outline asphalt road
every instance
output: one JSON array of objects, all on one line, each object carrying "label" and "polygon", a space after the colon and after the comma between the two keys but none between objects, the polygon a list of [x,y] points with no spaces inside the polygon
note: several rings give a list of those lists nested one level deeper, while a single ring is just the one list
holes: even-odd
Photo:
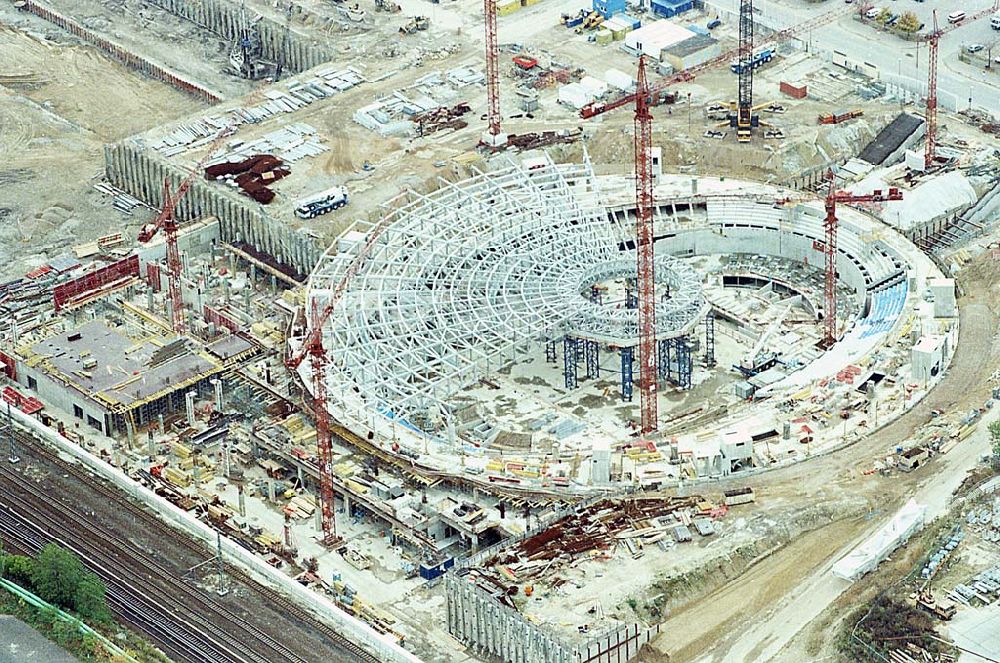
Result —
[{"label": "asphalt road", "polygon": [[[926,85],[928,58],[928,45],[903,40],[890,33],[881,32],[851,16],[844,16],[836,21],[801,37],[815,48],[842,51],[855,58],[875,65],[885,72],[913,79]],[[990,28],[990,21],[988,16],[975,22],[967,22],[940,38],[938,78],[939,97],[954,97],[960,110],[971,105],[1000,115],[1000,71],[988,71],[959,60],[960,49],[966,44],[980,43],[993,48],[994,57],[1000,54],[1000,32]],[[755,0],[754,5],[761,23],[778,28],[791,27],[825,13],[845,7],[843,0],[827,0],[823,2],[807,3],[802,0]],[[912,0],[875,0],[875,7],[886,7],[897,13],[912,11],[928,26],[932,25],[931,14],[936,9],[940,26],[947,26],[947,14],[960,8],[970,14],[979,8],[990,6],[994,0],[927,0],[923,3]],[[708,0],[708,4],[725,13],[736,12],[740,0]]]}]

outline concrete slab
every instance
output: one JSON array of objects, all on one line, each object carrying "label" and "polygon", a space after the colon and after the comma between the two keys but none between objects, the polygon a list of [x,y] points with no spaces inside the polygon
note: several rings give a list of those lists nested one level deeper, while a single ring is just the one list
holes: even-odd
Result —
[{"label": "concrete slab", "polygon": [[[949,634],[958,646],[984,656],[993,657],[1000,655],[1000,603],[996,603],[980,608],[964,608],[958,612],[948,626]],[[979,661],[983,660],[981,657],[964,652],[959,659],[960,663]]]},{"label": "concrete slab", "polygon": [[31,627],[12,616],[0,615],[0,663],[79,663],[77,659],[61,648],[49,641]]}]

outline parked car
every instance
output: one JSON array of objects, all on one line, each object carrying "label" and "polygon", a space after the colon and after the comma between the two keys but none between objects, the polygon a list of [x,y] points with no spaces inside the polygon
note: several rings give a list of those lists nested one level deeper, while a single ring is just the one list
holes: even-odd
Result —
[{"label": "parked car", "polygon": [[979,43],[971,44],[966,48],[968,53],[976,53],[984,50],[985,46]]},{"label": "parked car", "polygon": [[865,13],[865,18],[872,20],[876,18],[881,12],[881,10],[877,8],[871,8]]},{"label": "parked car", "polygon": [[721,20],[717,19],[714,19],[707,24],[707,29],[712,30],[721,25]]}]

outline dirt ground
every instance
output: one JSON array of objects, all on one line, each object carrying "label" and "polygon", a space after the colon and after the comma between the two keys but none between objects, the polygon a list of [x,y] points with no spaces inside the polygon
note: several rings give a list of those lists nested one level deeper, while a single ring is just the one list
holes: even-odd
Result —
[{"label": "dirt ground", "polygon": [[[996,335],[998,306],[996,294],[1000,289],[1000,269],[987,252],[958,277],[965,294],[961,299],[961,338],[949,370],[941,384],[910,411],[865,440],[836,453],[766,473],[747,483],[754,486],[763,509],[770,499],[792,499],[801,504],[841,499],[846,495],[867,500],[874,514],[884,519],[918,489],[942,480],[934,464],[930,473],[896,474],[890,479],[862,474],[891,440],[904,440],[929,419],[931,409],[964,410],[980,406],[990,396],[988,380],[1000,357],[1000,344]],[[675,611],[662,627],[662,634],[652,647],[645,663],[694,661],[711,652],[723,652],[734,644],[734,634],[753,631],[754,624],[770,616],[767,608],[801,590],[805,581],[825,566],[844,543],[856,540],[880,521],[875,518],[847,518],[816,529],[753,567],[749,572]],[[838,598],[770,660],[794,662],[834,655],[833,638],[841,618],[855,607],[859,597],[868,595],[873,579],[863,579]],[[737,482],[723,482],[719,490],[735,486]],[[915,554],[908,547],[905,560]]]},{"label": "dirt ground", "polygon": [[132,218],[115,211],[108,200],[92,188],[104,172],[103,145],[182,115],[202,105],[188,96],[159,83],[139,77],[102,55],[94,48],[47,40],[0,23],[0,49],[5,65],[1,73],[31,75],[41,82],[0,88],[0,154],[5,155],[0,174],[0,248],[6,259],[0,262],[0,279],[13,278],[78,244],[112,232],[137,229],[149,217],[138,209]]}]

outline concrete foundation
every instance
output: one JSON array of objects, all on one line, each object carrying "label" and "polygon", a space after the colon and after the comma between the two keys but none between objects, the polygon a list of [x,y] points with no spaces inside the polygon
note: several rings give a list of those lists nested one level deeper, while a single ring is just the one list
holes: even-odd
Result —
[{"label": "concrete foundation", "polygon": [[98,48],[127,67],[170,85],[193,96],[214,104],[222,99],[220,95],[186,79],[147,59],[129,51],[79,24],[75,21],[58,13],[32,0],[26,0],[23,9],[60,27]]},{"label": "concrete foundation", "polygon": [[[262,57],[283,63],[285,69],[296,73],[304,71],[330,60],[332,55],[326,50],[312,45],[308,39],[290,30],[286,31],[286,27],[264,16],[254,25],[261,39]],[[151,4],[197,24],[231,41],[235,39],[240,25],[240,10],[239,3],[222,0],[149,0]]]},{"label": "concrete foundation", "polygon": [[[294,273],[296,280],[302,281],[319,259],[323,249],[316,241],[272,219],[250,201],[227,189],[196,178],[188,192],[175,209],[175,217],[185,222],[211,215],[219,219],[221,240],[225,243],[251,246],[256,252],[267,255],[280,265]],[[123,142],[105,147],[105,174],[110,183],[155,207],[162,207],[163,183],[165,178],[170,178],[174,191],[187,174],[184,170],[143,149],[130,139]]]}]

